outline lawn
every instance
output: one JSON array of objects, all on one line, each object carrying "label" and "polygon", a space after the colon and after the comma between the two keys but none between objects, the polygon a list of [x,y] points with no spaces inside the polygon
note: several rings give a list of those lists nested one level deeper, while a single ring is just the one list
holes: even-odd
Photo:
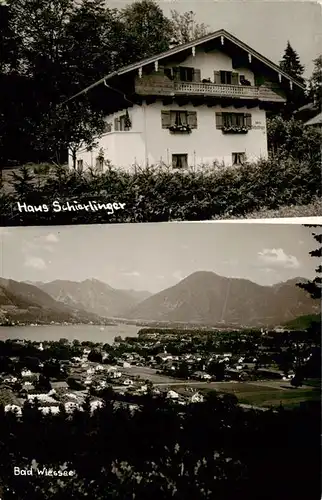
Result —
[{"label": "lawn", "polygon": [[[241,404],[247,404],[260,407],[278,406],[281,404],[286,407],[293,407],[305,401],[319,401],[321,397],[320,388],[320,381],[312,381],[312,384],[307,383],[313,387],[281,389],[256,385],[252,385],[251,383],[222,383],[216,390],[220,393],[227,393],[234,394],[238,399]],[[207,388],[206,391],[212,390]]]}]

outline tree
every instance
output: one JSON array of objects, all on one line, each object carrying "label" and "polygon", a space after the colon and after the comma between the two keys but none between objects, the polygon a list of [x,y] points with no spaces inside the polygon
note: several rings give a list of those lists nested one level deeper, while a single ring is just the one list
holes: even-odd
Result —
[{"label": "tree", "polygon": [[314,69],[311,77],[309,80],[309,95],[310,99],[318,105],[321,112],[322,102],[322,54],[314,60]]},{"label": "tree", "polygon": [[[322,272],[322,265],[320,264],[315,268],[317,275],[314,279],[309,281],[306,283],[298,283],[297,286],[305,290],[313,299],[317,299],[321,300],[322,278],[321,276]],[[319,247],[311,251],[310,254],[312,257],[316,257],[321,259],[322,255],[322,237],[321,226],[315,225],[308,225],[305,227],[313,227],[320,228],[320,232],[313,232],[312,234],[314,239],[319,245]]]},{"label": "tree", "polygon": [[220,381],[224,380],[225,374],[225,363],[223,362],[212,361],[209,365],[207,369],[208,373],[211,375],[215,376],[216,380],[216,381]]},{"label": "tree", "polygon": [[70,389],[77,390],[83,390],[85,387],[81,380],[74,377],[68,377],[66,381]]},{"label": "tree", "polygon": [[[297,53],[291,46],[289,40],[288,42],[282,59],[280,62],[280,66],[282,70],[302,84],[306,83],[303,77],[304,67],[305,66],[301,65],[299,57]],[[287,102],[282,112],[283,116],[289,118],[291,117],[294,111],[307,102],[308,99],[306,95],[304,90],[299,89],[296,85],[293,89],[289,89],[285,91]]]},{"label": "tree", "polygon": [[100,352],[96,350],[92,350],[88,355],[88,360],[92,362],[102,363],[102,356],[101,352]]},{"label": "tree", "polygon": [[[23,69],[22,74],[32,85],[29,93],[21,94],[23,104],[16,121],[24,124],[23,137],[28,137],[28,142],[38,157],[44,156],[52,161],[61,162],[69,148],[72,153],[74,168],[76,163],[76,151],[80,146],[89,147],[93,145],[94,138],[105,130],[101,112],[93,110],[90,102],[85,98],[64,106],[60,106],[67,98],[92,82],[104,70],[109,71],[107,54],[111,54],[109,48],[104,41],[109,39],[107,10],[103,10],[98,0],[84,0],[80,6],[71,0],[58,0],[54,2],[47,0],[10,0],[10,7],[13,19],[11,24],[15,32],[20,34],[22,40],[21,55]],[[10,117],[9,109],[6,114]]]},{"label": "tree", "polygon": [[60,163],[60,158],[64,151],[68,150],[72,160],[72,165],[75,170],[76,164],[77,151],[82,147],[90,149],[96,145],[96,139],[104,132],[105,126],[103,111],[94,111],[85,95],[81,98],[59,106],[51,106],[50,110],[42,116],[42,121],[36,124],[33,129],[33,137],[32,139],[35,149],[41,151],[45,150],[50,158]]},{"label": "tree", "polygon": [[40,375],[38,381],[38,382],[36,385],[36,389],[40,390],[49,391],[51,390],[51,384],[49,378],[41,374]]},{"label": "tree", "polygon": [[21,42],[21,37],[16,34],[11,25],[12,19],[12,13],[8,5],[0,3],[0,45],[1,49],[0,54],[0,74],[7,74],[17,70],[19,67],[19,50]]},{"label": "tree", "polygon": [[187,362],[183,361],[184,362],[181,362],[176,372],[176,376],[179,378],[186,379],[188,379],[190,374],[189,366]]},{"label": "tree", "polygon": [[172,42],[178,45],[184,44],[207,35],[210,31],[209,27],[203,23],[200,24],[195,22],[195,13],[192,11],[188,11],[181,14],[176,10],[171,10]]},{"label": "tree", "polygon": [[80,88],[84,88],[99,79],[104,75],[127,63],[127,38],[124,34],[124,26],[119,12],[115,9],[111,9],[107,8],[104,0],[83,0],[70,17],[69,23],[66,31],[69,44],[68,56],[69,60],[69,67],[74,73],[74,78],[78,88],[74,90],[77,92]]},{"label": "tree", "polygon": [[294,116],[290,119],[286,119],[282,116],[276,116],[267,120],[268,147],[271,153],[275,155],[285,155],[289,157],[295,158],[301,161],[306,160],[320,164],[321,158],[321,136],[319,131],[311,127],[305,127],[302,122],[294,119]]},{"label": "tree", "polygon": [[133,3],[120,11],[120,18],[123,24],[123,36],[125,37],[129,56],[128,63],[152,56],[164,51],[168,50],[172,35],[172,27],[171,22],[163,13],[161,9],[154,0],[141,0]]},{"label": "tree", "polygon": [[280,64],[281,69],[301,83],[304,83],[303,73],[304,71],[304,66],[300,62],[299,56],[295,50],[292,47],[289,41],[288,41],[283,57],[279,64]]}]

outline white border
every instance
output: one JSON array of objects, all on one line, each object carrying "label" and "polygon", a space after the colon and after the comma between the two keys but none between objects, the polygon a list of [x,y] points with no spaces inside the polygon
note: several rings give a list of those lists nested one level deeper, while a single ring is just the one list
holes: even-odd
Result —
[{"label": "white border", "polygon": [[213,220],[191,221],[179,221],[163,222],[166,223],[201,223],[239,223],[246,224],[244,223],[253,224],[299,224],[303,224],[322,225],[322,217],[316,216],[318,217],[299,217],[279,218],[257,219],[233,219]]}]

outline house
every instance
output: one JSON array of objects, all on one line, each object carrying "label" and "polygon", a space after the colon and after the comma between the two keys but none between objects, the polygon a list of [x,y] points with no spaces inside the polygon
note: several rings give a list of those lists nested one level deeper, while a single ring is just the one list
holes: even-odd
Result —
[{"label": "house", "polygon": [[170,399],[177,399],[179,398],[179,394],[176,392],[172,390],[169,390],[167,393],[167,398]]},{"label": "house", "polygon": [[308,126],[313,127],[319,130],[322,130],[322,112],[321,112],[309,120],[305,123],[304,122],[304,126]]},{"label": "house", "polygon": [[305,123],[316,117],[319,113],[321,111],[319,103],[315,101],[306,104],[297,109],[293,112],[293,115],[296,120],[299,120]]},{"label": "house", "polygon": [[101,172],[109,164],[129,170],[148,165],[165,164],[177,169],[215,164],[239,165],[247,159],[251,161],[267,156],[266,112],[285,105],[287,92],[305,88],[302,84],[284,72],[281,68],[228,32],[222,29],[213,33],[114,71],[70,98],[66,102],[76,99],[84,93],[106,116],[105,132],[97,142],[97,147],[90,148],[80,147],[76,155],[76,165],[78,169],[95,168]]},{"label": "house", "polygon": [[53,414],[57,414],[61,411],[60,410],[59,406],[55,405],[56,406],[39,407],[39,411],[41,411],[44,415]]},{"label": "house", "polygon": [[204,397],[203,395],[199,393],[197,393],[193,394],[190,398],[190,402],[193,403],[200,403],[204,401]]},{"label": "house", "polygon": [[21,416],[22,414],[22,410],[20,406],[12,404],[5,405],[5,409],[4,407],[5,412],[11,412],[16,413],[17,416]]},{"label": "house", "polygon": [[67,413],[73,413],[73,411],[77,410],[81,410],[81,406],[80,404],[76,402],[70,402],[72,401],[64,403],[64,406]]},{"label": "house", "polygon": [[53,397],[48,394],[38,393],[40,394],[28,394],[27,397],[28,401],[33,402],[31,401],[37,400],[43,403],[47,403],[51,404],[53,403],[57,403],[57,402]]},{"label": "house", "polygon": [[100,400],[94,400],[90,402],[91,413],[95,411],[97,409],[103,407],[103,402]]},{"label": "house", "polygon": [[130,386],[130,385],[132,386],[134,384],[133,380],[129,379],[125,379],[123,382],[123,385]]}]

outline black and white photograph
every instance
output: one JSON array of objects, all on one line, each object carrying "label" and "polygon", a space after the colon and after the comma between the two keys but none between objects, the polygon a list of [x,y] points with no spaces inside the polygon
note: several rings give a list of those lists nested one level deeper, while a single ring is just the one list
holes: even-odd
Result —
[{"label": "black and white photograph", "polygon": [[306,225],[223,222],[217,223],[113,224],[1,228],[0,301],[0,497],[5,500],[118,499],[194,500],[209,499],[296,499],[317,500],[320,496],[321,328],[321,226]]},{"label": "black and white photograph", "polygon": [[91,224],[96,223],[157,222],[322,216],[321,195],[321,127],[322,7],[318,2],[276,1],[171,1],[143,0],[125,1],[87,0],[5,0],[0,3],[0,226]]}]

